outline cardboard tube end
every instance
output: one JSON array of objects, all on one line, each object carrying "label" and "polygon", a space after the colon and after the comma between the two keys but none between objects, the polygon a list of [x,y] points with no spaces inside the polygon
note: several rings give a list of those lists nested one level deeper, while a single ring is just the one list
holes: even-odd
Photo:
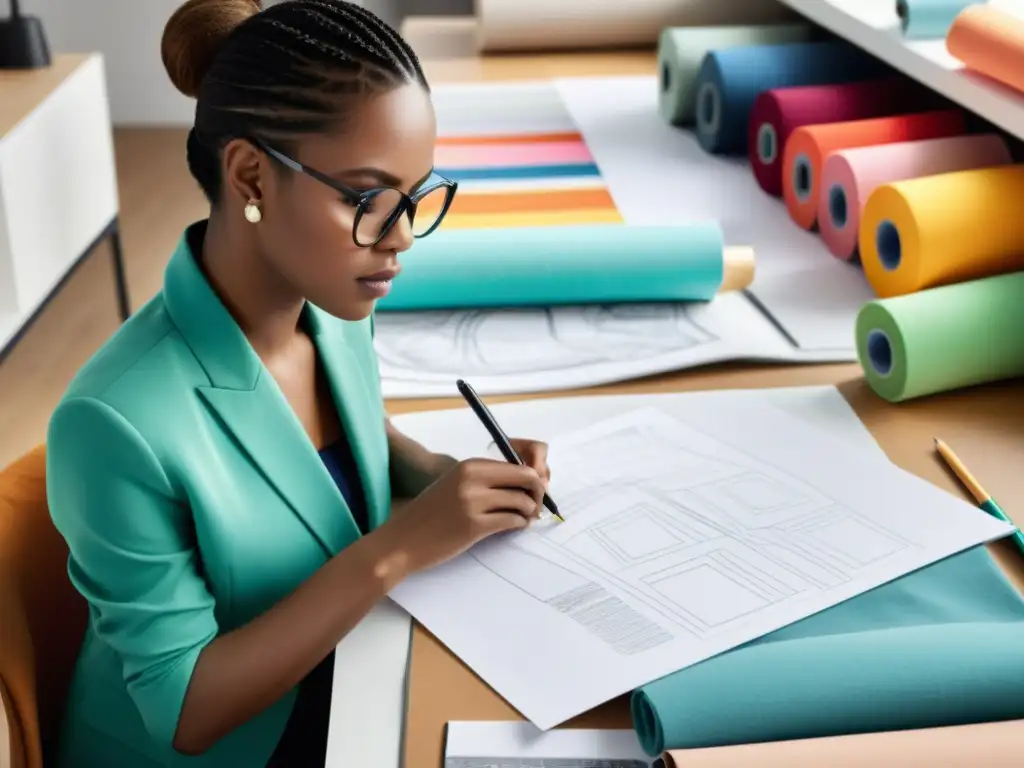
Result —
[{"label": "cardboard tube end", "polygon": [[755,273],[755,252],[752,247],[744,246],[733,246],[723,249],[723,282],[718,292],[726,292],[742,290],[750,286],[753,281]]}]

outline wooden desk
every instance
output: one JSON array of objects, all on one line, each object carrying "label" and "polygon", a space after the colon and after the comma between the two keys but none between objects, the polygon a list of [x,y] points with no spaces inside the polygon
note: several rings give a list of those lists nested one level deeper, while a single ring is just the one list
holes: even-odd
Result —
[{"label": "wooden desk", "polygon": [[[955,480],[934,455],[932,437],[947,439],[1009,514],[1024,522],[1024,382],[1009,382],[893,406],[874,395],[863,380],[857,364],[808,366],[717,366],[618,385],[557,394],[623,394],[835,384],[889,456],[898,465],[952,493],[964,495]],[[417,624],[412,645],[405,743],[406,768],[438,768],[442,763],[444,726],[449,720],[517,720],[522,718],[431,636]],[[515,56],[424,63],[427,76],[435,82],[541,78],[563,76],[654,73],[655,58],[651,53],[614,54]],[[622,697],[572,721],[570,725],[596,727],[631,727],[626,699]],[[1007,541],[992,546],[995,557],[1019,587],[1024,589],[1024,562]],[[459,400],[396,400],[388,403],[389,413],[397,413],[462,406]],[[494,402],[545,396],[493,398]]]}]

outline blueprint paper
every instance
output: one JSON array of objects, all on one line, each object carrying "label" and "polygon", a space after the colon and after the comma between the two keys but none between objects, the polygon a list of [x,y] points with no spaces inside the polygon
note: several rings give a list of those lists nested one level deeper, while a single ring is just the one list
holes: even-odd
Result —
[{"label": "blueprint paper", "polygon": [[[592,406],[582,397],[532,412],[545,418],[514,418],[518,403],[496,407],[495,416],[508,431],[550,441],[551,492],[567,522],[541,521],[524,532],[488,539],[458,559],[408,580],[391,595],[525,717],[544,730],[634,688],[749,641],[952,554],[1008,534],[1014,528],[886,462],[831,439],[774,408],[722,393],[716,401],[679,397],[635,409],[629,396]],[[481,454],[479,435],[450,412],[444,416],[445,449],[461,458]],[[411,436],[426,440],[442,426],[421,420]],[[610,402],[619,402],[620,414],[597,422],[592,412],[608,412]],[[563,424],[592,423],[590,427],[565,434]],[[524,655],[522,649],[543,647],[543,652]]]}]

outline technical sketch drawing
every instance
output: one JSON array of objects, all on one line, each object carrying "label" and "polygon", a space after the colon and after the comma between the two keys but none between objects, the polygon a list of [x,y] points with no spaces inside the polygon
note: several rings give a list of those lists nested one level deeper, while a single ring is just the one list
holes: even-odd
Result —
[{"label": "technical sketch drawing", "polygon": [[402,312],[381,312],[375,316],[375,340],[382,376],[411,379],[451,378],[526,373],[548,373],[595,364],[636,360],[696,347],[717,340],[717,336],[693,319],[690,304],[664,304],[571,306],[539,309]]},{"label": "technical sketch drawing", "polygon": [[566,522],[533,528],[507,541],[492,542],[469,551],[480,564],[518,588],[553,607],[601,616],[599,636],[621,654],[634,653],[684,633],[701,639],[726,630],[763,609],[814,596],[857,578],[862,569],[916,545],[839,503],[807,483],[757,461],[727,460],[687,446],[683,425],[665,416],[662,425],[651,419],[624,426],[598,440],[577,443],[563,453],[570,463],[559,463],[558,500]]}]

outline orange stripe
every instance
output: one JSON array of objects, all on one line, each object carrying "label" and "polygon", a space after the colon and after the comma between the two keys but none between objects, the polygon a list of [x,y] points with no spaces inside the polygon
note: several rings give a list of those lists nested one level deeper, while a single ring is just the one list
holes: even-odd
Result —
[{"label": "orange stripe", "polygon": [[[543,191],[539,190],[521,193],[458,193],[455,197],[447,215],[461,215],[522,212],[616,208],[614,201],[607,189],[580,189]],[[419,213],[426,215],[431,209],[424,206],[419,209]],[[432,211],[437,212],[437,206]]]},{"label": "orange stripe", "polygon": [[583,135],[578,132],[566,132],[564,133],[537,134],[495,135],[473,136],[460,137],[456,136],[443,136],[436,139],[436,144],[445,146],[458,145],[487,145],[513,143],[537,143],[583,141]]}]

